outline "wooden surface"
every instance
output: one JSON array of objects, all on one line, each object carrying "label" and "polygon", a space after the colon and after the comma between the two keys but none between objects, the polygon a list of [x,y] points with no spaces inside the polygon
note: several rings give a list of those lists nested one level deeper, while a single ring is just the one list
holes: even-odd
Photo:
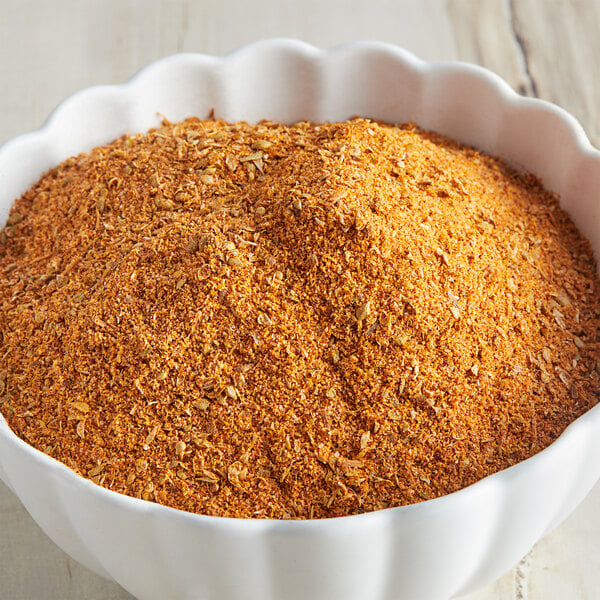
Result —
[{"label": "wooden surface", "polygon": [[[600,145],[600,0],[248,0],[86,0],[0,0],[0,144],[16,135],[39,127],[53,108],[68,95],[89,85],[121,82],[156,58],[181,51],[195,51],[221,55],[243,44],[266,37],[294,37],[324,47],[364,38],[396,43],[427,60],[467,60],[492,69],[522,93],[553,101],[577,116],[594,144]],[[600,597],[600,484],[568,521],[539,543],[519,566],[491,586],[463,598],[467,600],[591,600]],[[132,597],[112,583],[95,576],[62,553],[43,535],[8,489],[0,483],[0,600],[123,600]]]}]

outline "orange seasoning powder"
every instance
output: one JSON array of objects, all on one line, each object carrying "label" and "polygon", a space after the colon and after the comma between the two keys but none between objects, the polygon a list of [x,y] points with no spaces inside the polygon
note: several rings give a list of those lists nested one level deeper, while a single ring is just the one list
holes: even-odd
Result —
[{"label": "orange seasoning powder", "polygon": [[358,118],[344,123],[280,125],[191,120],[126,137],[63,162],[17,200],[0,238],[0,410],[18,436],[96,483],[122,493],[193,512],[233,517],[308,518],[335,517],[412,503],[452,492],[527,458],[551,443],[569,423],[596,404],[599,390],[599,285],[590,246],[535,177],[517,172],[500,160],[410,124],[394,127]]}]

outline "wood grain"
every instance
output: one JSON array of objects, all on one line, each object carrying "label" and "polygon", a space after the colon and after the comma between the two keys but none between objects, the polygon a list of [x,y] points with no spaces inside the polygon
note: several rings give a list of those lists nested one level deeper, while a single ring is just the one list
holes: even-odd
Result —
[{"label": "wood grain", "polygon": [[555,103],[569,111],[581,122],[593,143],[598,145],[600,140],[600,63],[597,59],[600,55],[600,3],[594,2],[551,0],[540,2],[513,0],[513,27],[516,35],[521,41],[522,52],[533,89],[537,96]]},{"label": "wood grain", "polygon": [[[487,67],[500,75],[518,92],[556,102],[578,118],[594,143],[600,144],[600,30],[600,0],[291,0],[202,0],[63,0],[54,3],[41,0],[4,0],[0,1],[0,144],[20,133],[38,128],[53,108],[68,95],[90,85],[122,82],[152,60],[175,52],[188,51],[223,54],[239,46],[266,37],[294,37],[324,47],[361,39],[373,39],[395,43],[428,60],[466,60]],[[491,586],[466,596],[462,600],[590,600],[597,597],[600,584],[600,485],[565,523],[538,544],[520,565]],[[0,555],[4,561],[0,574],[0,597],[13,600],[48,600],[53,599],[124,600],[131,597],[117,586],[94,575],[68,558],[45,537],[9,490],[0,483]]]},{"label": "wood grain", "polygon": [[452,0],[448,5],[449,16],[452,22],[456,42],[458,59],[479,64],[498,74],[510,84],[514,89],[523,94],[532,95],[532,90],[519,44],[514,31],[511,5],[507,1],[499,0],[481,2],[477,0]]}]

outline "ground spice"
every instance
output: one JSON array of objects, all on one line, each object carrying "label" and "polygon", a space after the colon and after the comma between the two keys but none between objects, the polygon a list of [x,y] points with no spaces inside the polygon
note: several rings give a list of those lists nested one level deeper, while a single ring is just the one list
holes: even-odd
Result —
[{"label": "ground spice", "polygon": [[361,119],[335,124],[258,125],[192,119],[128,137],[65,161],[16,201],[0,240],[0,410],[18,436],[99,484],[116,491],[189,511],[236,517],[313,518],[346,515],[416,502],[452,492],[528,457],[551,443],[572,420],[596,404],[599,390],[599,286],[592,252],[556,201],[533,176],[518,173],[499,160],[408,123],[397,128]]}]

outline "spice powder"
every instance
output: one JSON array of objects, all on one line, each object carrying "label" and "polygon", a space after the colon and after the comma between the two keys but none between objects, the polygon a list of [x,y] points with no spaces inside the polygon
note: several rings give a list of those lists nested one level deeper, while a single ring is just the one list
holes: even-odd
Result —
[{"label": "spice powder", "polygon": [[551,443],[570,422],[596,404],[599,390],[599,287],[591,247],[535,177],[517,172],[499,160],[411,124],[389,126],[362,119],[330,124],[231,123],[191,119],[121,139],[63,162],[16,201],[0,240],[0,410],[18,436],[96,483],[125,494],[193,512],[234,517],[307,518],[334,517],[408,504],[450,493],[529,457]]}]

